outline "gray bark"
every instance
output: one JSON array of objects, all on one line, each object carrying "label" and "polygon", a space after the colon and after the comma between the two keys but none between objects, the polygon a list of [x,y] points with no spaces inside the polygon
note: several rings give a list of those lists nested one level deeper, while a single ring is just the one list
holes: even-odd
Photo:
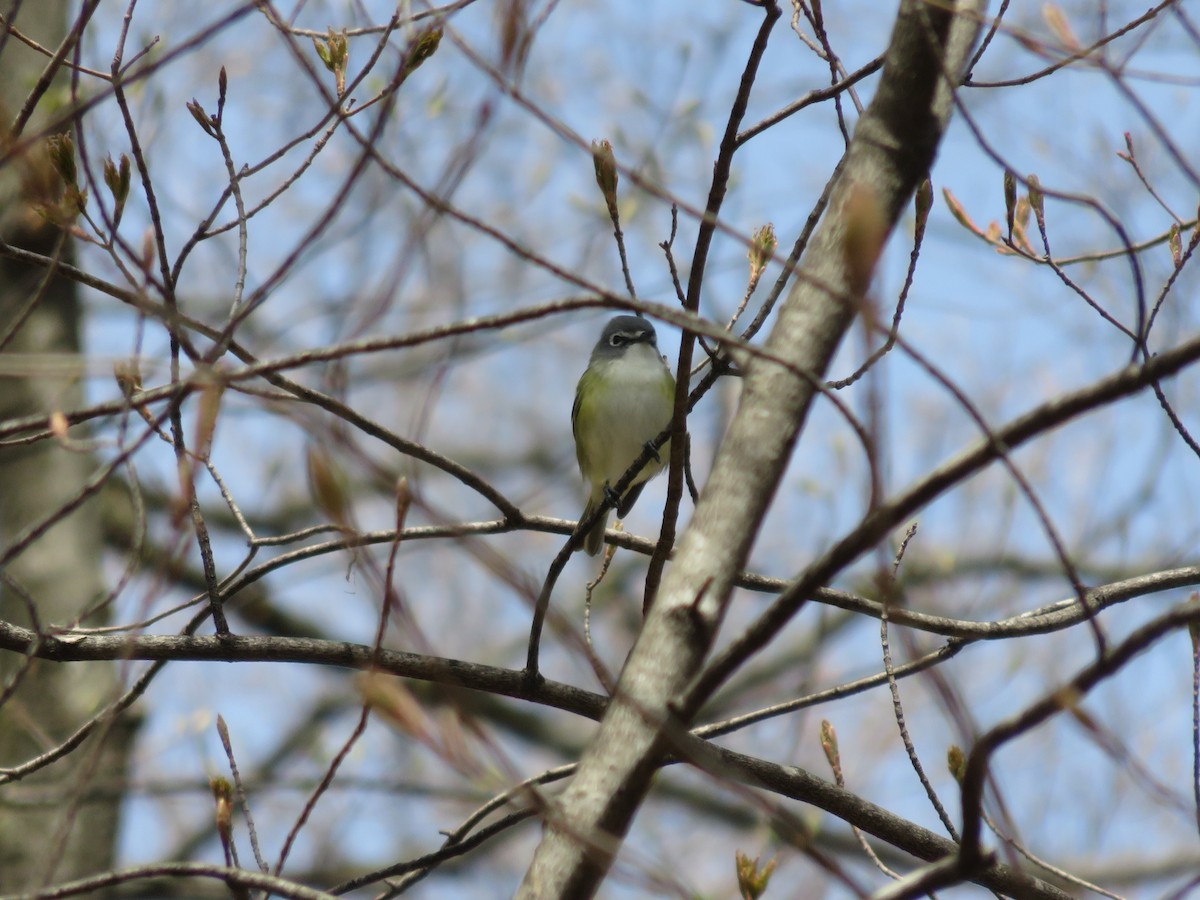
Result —
[{"label": "gray bark", "polygon": [[[95,502],[86,503],[16,552],[20,537],[77,496],[94,464],[89,454],[54,440],[0,448],[0,561],[0,618],[42,629],[77,622],[85,609],[103,595],[100,522]],[[62,760],[12,781],[0,773],[0,894],[111,869],[118,822],[119,790],[93,797],[93,786],[121,784],[130,730],[124,723],[109,723]],[[0,351],[10,361],[0,382],[0,419],[81,407],[78,297],[73,283],[0,257],[0,336],[22,323]],[[102,662],[60,665],[6,653],[0,656],[0,768],[28,762],[62,741],[112,700],[117,687],[115,664]],[[0,233],[7,242],[41,254],[70,254],[60,230],[37,215],[32,206],[51,185],[42,145],[36,144],[0,163]],[[0,53],[1,127],[8,129],[49,61],[9,36]],[[14,25],[49,49],[57,48],[67,32],[68,4],[60,0],[21,3]],[[25,137],[36,135],[44,120],[42,110],[61,99],[51,87],[23,131]],[[52,361],[54,370],[34,363]],[[73,442],[87,437],[72,431]],[[37,354],[22,361],[16,354]]]},{"label": "gray bark", "polygon": [[[676,554],[623,671],[612,703],[572,782],[558,799],[547,803],[543,836],[518,894],[524,898],[591,897],[607,873],[674,731],[689,725],[695,707],[680,704],[709,649],[737,573],[742,568],[816,393],[811,381],[774,362],[757,358],[748,361],[739,406]],[[865,191],[878,204],[879,226],[890,232],[932,162],[952,108],[951,82],[957,85],[976,37],[984,3],[971,0],[943,5],[907,0],[900,7],[877,92],[855,130],[844,171],[764,348],[772,357],[820,377],[858,311],[853,299],[863,275],[847,257],[848,210]]]}]

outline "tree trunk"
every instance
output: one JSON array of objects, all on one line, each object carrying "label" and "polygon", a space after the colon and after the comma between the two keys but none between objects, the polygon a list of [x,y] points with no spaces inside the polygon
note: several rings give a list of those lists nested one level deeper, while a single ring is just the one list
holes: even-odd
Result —
[{"label": "tree trunk", "polygon": [[[86,435],[72,431],[69,441],[51,440],[0,448],[0,618],[42,629],[74,624],[104,594],[98,504],[88,501],[22,547],[23,537],[79,495],[95,463],[79,446]],[[126,755],[132,733],[127,722],[105,723],[68,755],[26,776],[0,770],[0,894],[112,868]],[[82,405],[78,295],[73,283],[0,256],[0,419],[46,413]],[[118,688],[115,665],[108,663],[58,665],[7,655],[0,660],[0,769],[21,766],[61,743],[113,699]],[[70,242],[32,208],[54,184],[43,144],[38,142],[0,162],[0,237],[18,247],[69,260]],[[1,125],[8,131],[49,61],[9,35],[0,48]],[[13,26],[51,50],[59,46],[67,32],[67,3],[61,0],[20,4]],[[46,116],[35,113],[23,130],[22,141],[36,134]],[[38,110],[56,103],[57,81],[43,97]],[[100,624],[95,615],[86,624]],[[0,144],[7,156],[8,140]]]}]

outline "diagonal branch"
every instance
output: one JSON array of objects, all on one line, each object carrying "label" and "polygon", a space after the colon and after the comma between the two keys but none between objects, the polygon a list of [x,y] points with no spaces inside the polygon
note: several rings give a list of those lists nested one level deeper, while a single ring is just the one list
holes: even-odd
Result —
[{"label": "diagonal branch", "polygon": [[827,214],[814,235],[792,291],[765,346],[771,360],[752,358],[747,364],[742,399],[689,526],[626,666],[612,703],[570,786],[546,812],[546,830],[519,892],[520,897],[591,897],[605,876],[667,746],[667,732],[687,727],[699,703],[683,708],[676,701],[700,667],[719,626],[736,577],[745,562],[817,390],[795,371],[823,373],[855,315],[854,295],[863,289],[868,271],[847,251],[861,225],[853,221],[858,199],[867,193],[877,206],[880,232],[889,232],[933,160],[951,111],[952,87],[968,58],[980,23],[980,2],[933,5],[910,0],[902,4],[887,50],[879,89],[853,135],[842,175],[832,193]]}]

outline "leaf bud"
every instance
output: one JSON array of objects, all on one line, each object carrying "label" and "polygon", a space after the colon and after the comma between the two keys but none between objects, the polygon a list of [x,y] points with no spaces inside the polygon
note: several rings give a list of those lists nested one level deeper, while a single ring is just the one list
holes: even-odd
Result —
[{"label": "leaf bud", "polygon": [[1029,203],[1032,209],[1040,227],[1044,227],[1044,196],[1040,188],[1040,183],[1036,175],[1031,174],[1026,177]]},{"label": "leaf bud", "polygon": [[771,259],[777,245],[777,239],[771,223],[767,223],[753,233],[751,244],[748,254],[750,265],[750,276],[752,280],[757,280]]},{"label": "leaf bud", "polygon": [[77,168],[75,158],[75,148],[71,136],[66,133],[46,137],[46,148],[51,164],[62,180],[69,187],[77,186]]},{"label": "leaf bud", "polygon": [[596,181],[601,191],[610,214],[616,210],[616,191],[619,179],[614,152],[611,144],[607,139],[592,140],[592,150],[594,169]]},{"label": "leaf bud", "polygon": [[411,44],[407,52],[403,73],[407,76],[437,52],[443,32],[442,28],[438,26],[433,26],[422,31]]},{"label": "leaf bud", "polygon": [[216,133],[211,119],[197,100],[194,98],[186,104],[188,110],[199,125],[210,137],[216,137]]},{"label": "leaf bud", "polygon": [[105,159],[103,165],[103,178],[113,198],[115,205],[115,217],[119,218],[128,197],[131,181],[131,169],[129,157],[125,154],[121,154],[119,163],[115,163],[110,156]]},{"label": "leaf bud", "polygon": [[760,870],[759,863],[759,858],[752,858],[740,851],[735,851],[735,868],[740,896],[746,900],[758,900],[765,892],[771,877],[777,866],[777,859],[773,858],[764,866]]},{"label": "leaf bud", "polygon": [[961,784],[965,776],[966,766],[966,756],[961,748],[957,745],[951,745],[947,752],[947,766],[950,773],[955,780]]},{"label": "leaf bud", "polygon": [[1012,170],[1006,170],[1003,179],[1003,185],[1005,204],[1007,233],[1010,240],[1013,234],[1017,199],[1016,178]]}]

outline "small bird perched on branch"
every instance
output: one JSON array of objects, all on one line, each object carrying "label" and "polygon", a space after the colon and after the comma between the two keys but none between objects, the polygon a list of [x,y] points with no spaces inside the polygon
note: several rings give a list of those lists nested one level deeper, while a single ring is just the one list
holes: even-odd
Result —
[{"label": "small bird perched on branch", "polygon": [[[586,518],[607,499],[623,519],[639,496],[647,480],[662,471],[669,453],[669,441],[653,453],[621,497],[613,496],[613,488],[646,450],[648,444],[671,423],[676,382],[657,348],[655,328],[641,316],[623,315],[611,319],[604,328],[578,385],[571,417],[579,468],[591,491],[582,517]],[[583,546],[589,555],[596,556],[603,546],[608,516],[607,510],[586,536]]]}]

